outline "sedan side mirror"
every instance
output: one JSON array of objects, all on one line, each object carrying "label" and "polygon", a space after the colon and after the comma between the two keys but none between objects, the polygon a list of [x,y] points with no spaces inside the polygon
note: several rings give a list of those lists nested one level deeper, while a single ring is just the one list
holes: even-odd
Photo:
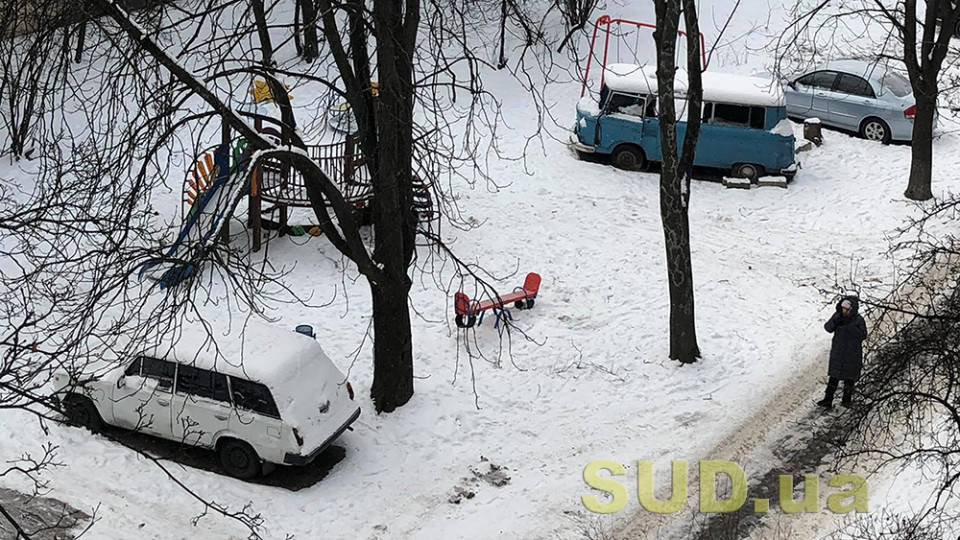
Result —
[{"label": "sedan side mirror", "polygon": [[123,388],[125,385],[125,375],[121,375],[118,379],[116,385],[117,389]]},{"label": "sedan side mirror", "polygon": [[794,90],[798,89],[796,87],[797,81],[795,80],[793,81],[789,81],[787,85],[790,88]]}]

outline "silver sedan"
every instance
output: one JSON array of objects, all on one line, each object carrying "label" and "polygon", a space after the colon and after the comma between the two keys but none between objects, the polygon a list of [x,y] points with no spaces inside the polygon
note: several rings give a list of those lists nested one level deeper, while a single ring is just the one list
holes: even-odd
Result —
[{"label": "silver sedan", "polygon": [[912,139],[913,123],[916,109],[910,81],[899,73],[873,63],[855,60],[844,60],[830,63],[812,71],[806,72],[787,81],[785,92],[788,116],[804,119],[818,117],[824,125],[857,132],[861,137],[885,143],[895,140],[908,141]]}]

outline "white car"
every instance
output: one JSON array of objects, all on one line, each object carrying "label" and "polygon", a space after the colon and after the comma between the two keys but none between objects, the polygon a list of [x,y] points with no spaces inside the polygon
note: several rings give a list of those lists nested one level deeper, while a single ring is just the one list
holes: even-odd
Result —
[{"label": "white car", "polygon": [[239,478],[249,478],[264,472],[264,464],[303,465],[311,462],[357,419],[361,409],[353,402],[354,391],[343,373],[328,358],[314,338],[298,333],[250,323],[226,336],[184,330],[173,338],[160,336],[144,341],[139,353],[124,359],[103,359],[99,368],[91,365],[71,377],[65,371],[55,374],[55,396],[63,403],[64,411],[75,423],[97,430],[103,423],[217,451],[226,473]]}]

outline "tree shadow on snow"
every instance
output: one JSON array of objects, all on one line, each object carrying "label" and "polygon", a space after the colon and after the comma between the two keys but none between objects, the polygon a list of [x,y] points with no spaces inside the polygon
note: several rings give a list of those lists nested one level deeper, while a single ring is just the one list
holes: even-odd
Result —
[{"label": "tree shadow on snow", "polygon": [[[161,439],[144,434],[111,427],[103,429],[103,434],[129,447],[164,461],[167,466],[171,463],[215,473],[230,478],[221,466],[217,454],[212,450],[180,444],[179,442]],[[346,449],[332,444],[311,463],[305,466],[278,466],[268,474],[244,480],[250,483],[296,491],[313,486],[322,480],[346,455]]]}]

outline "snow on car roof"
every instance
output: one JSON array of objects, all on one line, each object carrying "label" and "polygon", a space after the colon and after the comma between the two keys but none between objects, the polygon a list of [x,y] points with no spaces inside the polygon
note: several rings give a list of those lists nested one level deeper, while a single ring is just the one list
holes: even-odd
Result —
[{"label": "snow on car roof", "polygon": [[187,323],[175,330],[151,338],[145,352],[154,356],[205,369],[266,383],[288,378],[290,372],[297,371],[304,360],[325,356],[319,344],[313,339],[293,331],[271,326],[252,319],[244,321],[233,321],[229,324],[211,324],[209,329],[200,324],[194,325]]},{"label": "snow on car roof", "polygon": [[[783,106],[785,102],[781,85],[770,79],[709,71],[702,74],[703,86],[703,97],[705,101],[758,106]],[[606,84],[611,90],[633,93],[652,94],[658,89],[655,68],[630,64],[613,64],[606,67],[604,79]],[[687,89],[687,78],[685,70],[678,70],[675,80],[675,91],[679,94],[685,94]]]},{"label": "snow on car roof", "polygon": [[145,355],[163,359],[265,384],[271,391],[283,419],[303,427],[315,424],[318,417],[316,407],[309,397],[324,395],[325,389],[345,382],[345,376],[326,355],[316,340],[290,329],[268,325],[252,318],[229,323],[221,320],[208,321],[209,328],[201,324],[183,324],[177,330],[152,335],[141,349]]}]

